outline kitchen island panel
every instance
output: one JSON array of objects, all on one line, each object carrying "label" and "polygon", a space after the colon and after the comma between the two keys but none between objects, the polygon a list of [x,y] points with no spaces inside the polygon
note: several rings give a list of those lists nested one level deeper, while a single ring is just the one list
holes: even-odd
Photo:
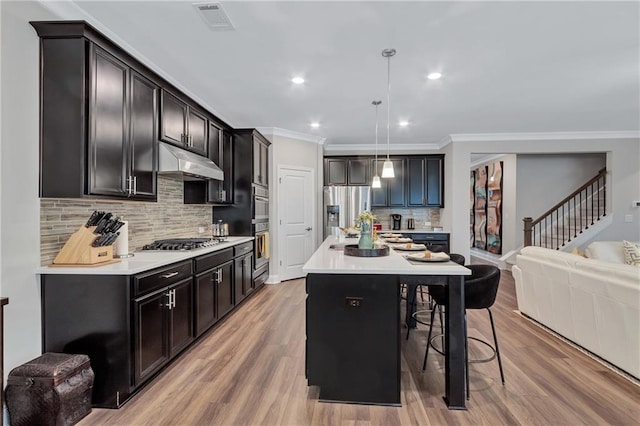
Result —
[{"label": "kitchen island panel", "polygon": [[395,405],[400,405],[400,332],[399,328],[400,308],[400,294],[398,290],[398,281],[395,276],[379,275],[353,275],[309,274],[307,278],[308,305],[307,312],[307,376],[309,385],[320,386],[320,400]]}]

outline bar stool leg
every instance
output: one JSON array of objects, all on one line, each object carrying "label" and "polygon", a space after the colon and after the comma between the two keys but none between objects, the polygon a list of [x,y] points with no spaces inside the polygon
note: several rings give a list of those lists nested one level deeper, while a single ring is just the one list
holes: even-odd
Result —
[{"label": "bar stool leg", "polygon": [[435,316],[435,308],[431,310],[431,315],[429,329],[426,345],[425,355],[423,363],[423,371],[427,370],[426,369],[426,366],[429,349],[432,333],[433,324]]},{"label": "bar stool leg", "polygon": [[488,307],[487,310],[489,314],[493,335],[495,347],[500,373],[502,383],[504,386],[505,382],[502,364],[498,345],[497,336],[495,329],[492,313]]}]

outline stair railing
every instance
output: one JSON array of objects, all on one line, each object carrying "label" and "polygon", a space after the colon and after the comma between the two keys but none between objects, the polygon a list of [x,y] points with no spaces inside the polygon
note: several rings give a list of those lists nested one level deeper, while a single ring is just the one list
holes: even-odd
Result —
[{"label": "stair railing", "polygon": [[524,217],[524,246],[534,245],[554,249],[559,249],[596,222],[606,215],[606,169],[603,168],[592,178],[535,220],[530,217]]}]

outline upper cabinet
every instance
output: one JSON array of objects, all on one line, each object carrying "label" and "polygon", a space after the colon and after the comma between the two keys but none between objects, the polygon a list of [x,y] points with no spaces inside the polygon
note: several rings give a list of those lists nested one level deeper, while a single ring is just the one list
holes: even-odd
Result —
[{"label": "upper cabinet", "polygon": [[207,155],[207,146],[208,122],[205,114],[196,107],[187,103],[168,91],[163,89],[161,99],[161,127],[160,140],[171,143],[205,156]]},{"label": "upper cabinet", "polygon": [[369,158],[354,158],[332,157],[326,157],[324,167],[325,185],[370,185]]},{"label": "upper cabinet", "polygon": [[444,207],[444,182],[443,169],[444,155],[433,155],[431,156],[408,157],[407,162],[407,206],[412,207]]},{"label": "upper cabinet", "polygon": [[[41,38],[41,94],[40,197],[72,197],[95,196],[150,200],[156,200],[157,128],[157,102],[159,86],[137,69],[123,56],[100,46],[86,38],[74,36],[81,29],[76,22],[63,29],[52,24],[37,22],[33,24]],[[71,30],[66,38],[64,30]]]},{"label": "upper cabinet", "polygon": [[[372,207],[404,207],[406,202],[405,189],[405,158],[390,158],[394,168],[394,178],[381,178],[381,188],[372,188]],[[374,158],[370,160],[371,167],[373,175],[377,172],[379,176],[381,175],[383,164],[386,159],[380,158],[377,161],[377,170]]]},{"label": "upper cabinet", "polygon": [[253,183],[259,185],[267,187],[269,183],[268,178],[268,168],[269,160],[268,148],[270,143],[259,133],[255,132],[253,135]]},{"label": "upper cabinet", "polygon": [[[444,154],[418,156],[414,155],[389,157],[394,167],[395,178],[381,178],[381,188],[372,188],[372,207],[444,207]],[[371,156],[324,157],[324,185],[371,185],[372,177],[376,175],[381,176],[383,164],[387,157],[379,156],[376,164],[375,159]]]}]

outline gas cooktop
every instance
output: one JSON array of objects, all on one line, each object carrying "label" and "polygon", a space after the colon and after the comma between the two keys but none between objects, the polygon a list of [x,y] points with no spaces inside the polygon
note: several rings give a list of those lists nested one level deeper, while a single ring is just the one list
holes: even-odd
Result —
[{"label": "gas cooktop", "polygon": [[170,239],[158,240],[146,245],[141,249],[146,250],[173,250],[184,251],[207,247],[209,247],[218,244],[224,240],[219,239],[200,238],[176,238]]}]

